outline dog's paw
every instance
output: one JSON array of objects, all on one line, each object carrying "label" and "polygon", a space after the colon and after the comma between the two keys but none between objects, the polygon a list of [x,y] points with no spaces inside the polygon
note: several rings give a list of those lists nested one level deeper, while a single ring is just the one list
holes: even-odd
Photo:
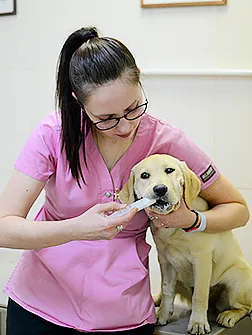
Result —
[{"label": "dog's paw", "polygon": [[158,295],[153,295],[153,298],[154,304],[157,308],[158,307],[160,306],[162,298],[161,300],[161,294],[156,294]]},{"label": "dog's paw", "polygon": [[216,320],[216,322],[220,325],[228,328],[232,328],[240,319],[241,317],[240,313],[237,312],[240,310],[234,311],[236,310],[227,310],[219,314]]},{"label": "dog's paw", "polygon": [[203,335],[207,334],[211,332],[211,329],[209,324],[207,321],[203,323],[199,322],[190,322],[187,328],[187,332],[191,334],[199,335]]},{"label": "dog's paw", "polygon": [[173,313],[173,311],[167,311],[164,309],[160,308],[157,312],[156,314],[157,318],[156,325],[163,326],[167,324],[168,322],[169,324],[169,320]]}]

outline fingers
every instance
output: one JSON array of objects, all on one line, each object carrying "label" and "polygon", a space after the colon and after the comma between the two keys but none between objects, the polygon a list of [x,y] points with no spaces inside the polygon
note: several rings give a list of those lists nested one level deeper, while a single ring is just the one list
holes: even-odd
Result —
[{"label": "fingers", "polygon": [[153,210],[152,212],[149,208],[148,208],[144,209],[144,210],[148,216],[151,216],[153,214]]},{"label": "fingers", "polygon": [[157,214],[154,212],[148,209],[145,209],[146,214],[148,215],[149,219],[153,224],[156,228],[166,228],[165,224],[162,221],[162,219],[166,219],[167,221],[167,215]]},{"label": "fingers", "polygon": [[129,212],[119,217],[114,218],[112,217],[107,216],[105,219],[106,219],[106,226],[105,231],[107,239],[112,239],[118,234],[126,227],[128,223],[134,216],[137,212],[137,209],[133,209]]},{"label": "fingers", "polygon": [[135,209],[134,207],[131,211],[125,214],[115,218],[107,216],[107,222],[110,227],[117,227],[121,225],[123,226],[123,228],[127,225],[130,220],[136,215],[137,211],[136,207]]},{"label": "fingers", "polygon": [[149,217],[155,217],[156,215],[156,213],[148,208],[147,208],[145,209],[144,209],[146,213],[148,216]]},{"label": "fingers", "polygon": [[115,202],[107,202],[109,203],[99,204],[95,206],[97,209],[99,213],[103,213],[105,214],[107,212],[118,210],[125,207],[126,205],[127,204],[122,204]]},{"label": "fingers", "polygon": [[94,208],[95,212],[103,217],[104,230],[108,236],[106,235],[107,238],[112,238],[115,236],[125,228],[130,220],[135,216],[138,210],[134,208],[122,215],[115,217],[111,217],[110,215],[114,212],[123,208],[128,205],[112,202],[108,202],[110,203],[99,204],[95,205]]},{"label": "fingers", "polygon": [[163,222],[159,220],[161,219],[157,216],[153,217],[154,216],[149,216],[150,221],[151,221],[156,228],[167,228]]}]

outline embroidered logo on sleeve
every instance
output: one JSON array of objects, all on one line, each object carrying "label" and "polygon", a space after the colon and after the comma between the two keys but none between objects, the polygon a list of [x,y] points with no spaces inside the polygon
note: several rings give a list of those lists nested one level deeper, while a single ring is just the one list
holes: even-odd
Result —
[{"label": "embroidered logo on sleeve", "polygon": [[203,172],[200,176],[203,182],[204,183],[208,181],[216,172],[216,171],[211,164],[207,169],[207,170]]}]

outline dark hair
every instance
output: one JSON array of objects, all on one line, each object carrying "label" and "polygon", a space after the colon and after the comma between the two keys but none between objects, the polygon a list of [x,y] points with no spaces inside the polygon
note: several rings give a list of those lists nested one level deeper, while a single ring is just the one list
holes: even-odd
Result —
[{"label": "dark hair", "polygon": [[[85,141],[87,135],[91,128],[91,122],[85,112],[83,107],[94,90],[111,81],[121,78],[132,85],[137,85],[140,83],[139,72],[133,56],[126,46],[116,39],[105,37],[99,37],[96,27],[78,29],[69,36],[63,46],[59,57],[58,64],[56,94],[57,103],[61,115],[62,127],[62,132],[61,137],[62,145],[61,149],[65,151],[67,160],[73,177],[77,182],[80,187],[80,177],[85,184],[85,182],[82,172],[80,158],[80,149],[82,146],[85,164],[87,168]],[[78,99],[74,99],[73,92]]]}]

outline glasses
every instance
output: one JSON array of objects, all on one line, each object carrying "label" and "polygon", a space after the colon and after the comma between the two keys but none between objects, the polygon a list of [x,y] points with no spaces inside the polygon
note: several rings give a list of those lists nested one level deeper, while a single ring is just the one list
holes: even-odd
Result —
[{"label": "glasses", "polygon": [[138,119],[140,117],[146,112],[148,104],[148,100],[146,99],[145,103],[144,103],[129,111],[127,113],[120,117],[116,117],[107,119],[101,121],[95,122],[92,121],[93,125],[99,130],[104,131],[109,130],[117,126],[121,119],[125,118],[126,120],[131,121]]}]

